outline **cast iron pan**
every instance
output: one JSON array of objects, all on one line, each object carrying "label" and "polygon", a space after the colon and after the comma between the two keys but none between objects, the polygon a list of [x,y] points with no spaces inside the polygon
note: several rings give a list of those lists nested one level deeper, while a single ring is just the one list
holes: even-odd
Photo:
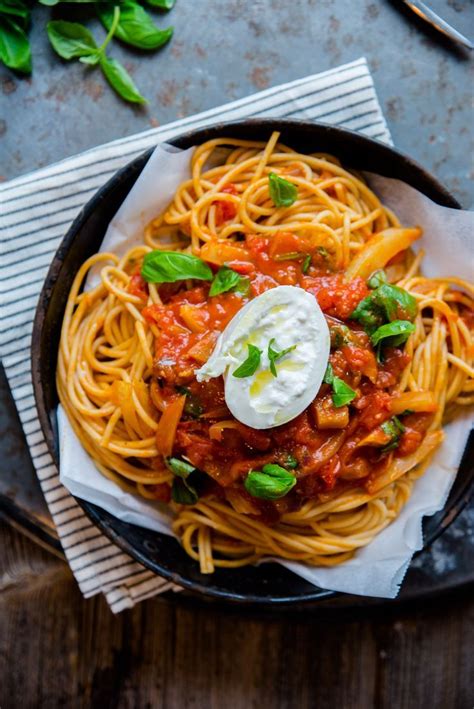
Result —
[{"label": "cast iron pan", "polygon": [[[81,211],[63,240],[54,258],[39,299],[33,330],[32,361],[33,384],[41,425],[50,452],[55,462],[59,463],[56,411],[58,400],[55,384],[55,374],[61,325],[67,297],[75,275],[82,263],[98,250],[109,223],[140,174],[151,154],[150,149],[116,173],[96,194]],[[317,588],[278,565],[269,563],[256,567],[245,567],[233,570],[218,569],[213,575],[202,575],[196,563],[188,557],[174,538],[123,522],[96,506],[78,499],[79,503],[90,518],[108,537],[137,560],[156,573],[191,590],[228,601],[269,606],[320,600],[335,596],[334,592]],[[454,208],[461,207],[437,180],[412,160],[387,145],[350,131],[327,125],[275,119],[256,119],[239,122],[224,123],[186,133],[170,142],[182,149],[222,136],[266,141],[273,130],[280,130],[281,141],[302,152],[324,151],[338,156],[346,167],[366,170],[405,181],[441,205]],[[424,521],[425,545],[430,544],[458,514],[466,503],[474,474],[472,455],[474,440],[472,434],[468,446],[471,455],[466,455],[444,510]]]}]

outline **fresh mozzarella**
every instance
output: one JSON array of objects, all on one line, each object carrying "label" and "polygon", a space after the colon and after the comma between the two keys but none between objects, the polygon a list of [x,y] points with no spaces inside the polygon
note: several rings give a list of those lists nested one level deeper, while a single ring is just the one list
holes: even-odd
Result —
[{"label": "fresh mozzarella", "polygon": [[[269,290],[247,303],[234,317],[221,334],[207,363],[196,372],[197,381],[205,381],[223,374],[225,381],[225,399],[228,407],[237,420],[255,429],[265,429],[274,427],[290,421],[303,411],[315,397],[321,385],[327,366],[330,347],[330,336],[325,318],[315,298],[301,288],[290,286],[280,286]],[[254,374],[241,378],[233,376],[234,371],[248,358],[248,344],[258,347],[262,352],[259,366]],[[277,377],[271,373],[267,347],[273,339],[272,349],[279,352],[291,347],[295,348],[275,362]]]}]

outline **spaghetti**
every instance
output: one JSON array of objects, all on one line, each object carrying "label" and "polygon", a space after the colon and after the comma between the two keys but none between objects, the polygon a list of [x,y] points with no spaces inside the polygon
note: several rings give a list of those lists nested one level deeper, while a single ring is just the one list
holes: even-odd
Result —
[{"label": "spaghetti", "polygon": [[[85,262],[75,278],[64,315],[57,372],[58,394],[72,427],[101,472],[132,493],[171,504],[176,513],[173,529],[188,554],[199,563],[202,573],[211,573],[215,567],[238,567],[271,556],[318,565],[332,565],[344,562],[394,520],[408,499],[415,480],[422,475],[443,436],[441,425],[461,407],[474,403],[474,286],[457,278],[426,278],[419,273],[423,254],[410,249],[421,230],[404,228],[358,175],[344,169],[335,158],[324,154],[303,155],[279,143],[277,132],[265,143],[222,138],[197,147],[191,160],[191,178],[180,185],[170,206],[147,227],[143,243],[120,258],[111,253],[96,254]],[[323,384],[313,404],[295,420],[270,431],[253,431],[233,418],[224,402],[222,380],[199,384],[193,373],[211,356],[218,335],[244,303],[268,289],[283,284],[304,288],[316,297],[331,327],[331,368],[355,393],[352,403],[335,409],[328,384]],[[371,333],[353,316],[379,287],[369,279],[384,268],[383,283],[396,284],[415,304],[412,332],[406,341],[376,352]],[[210,297],[208,282],[189,279],[167,283],[145,282],[140,271],[146,253],[164,251],[197,255],[214,272],[224,266],[238,274],[248,290],[231,289]],[[296,484],[288,495],[274,500],[254,498],[243,485],[246,474],[269,463],[278,463],[295,476]],[[170,456],[188,471],[202,471],[198,496],[187,505],[171,500],[171,490],[180,474],[170,463]],[[270,173],[291,184],[296,196],[291,204],[277,207],[269,189]],[[90,268],[101,265],[101,284],[90,290],[81,290]]]}]

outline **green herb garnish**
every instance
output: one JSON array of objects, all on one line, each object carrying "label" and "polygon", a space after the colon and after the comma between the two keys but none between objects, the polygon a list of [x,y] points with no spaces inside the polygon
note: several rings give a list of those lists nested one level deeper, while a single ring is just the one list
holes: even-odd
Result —
[{"label": "green herb garnish", "polygon": [[417,312],[417,303],[415,298],[405,290],[387,283],[382,283],[368,296],[360,302],[350,316],[351,318],[360,322],[368,334],[372,334],[376,329],[385,323],[400,319],[411,321],[415,319]]},{"label": "green herb garnish", "polygon": [[277,351],[272,348],[272,343],[275,343],[275,338],[272,338],[269,343],[268,347],[267,354],[270,364],[270,370],[274,377],[278,376],[275,364],[278,360],[282,358],[290,352],[296,348],[296,345],[291,346],[281,351]]},{"label": "green herb garnish", "polygon": [[[162,46],[172,38],[174,28],[159,29],[153,22],[151,17],[142,6],[132,0],[126,0],[120,3],[120,18],[115,31],[115,37],[132,46],[146,50],[155,50]],[[107,2],[96,3],[96,10],[100,20],[108,31],[112,28],[114,13],[114,5]]]},{"label": "green herb garnish", "polygon": [[199,258],[193,255],[181,252],[156,250],[146,254],[144,258],[142,267],[141,274],[145,281],[155,283],[170,283],[188,279],[209,280],[213,280],[213,273],[209,266]]},{"label": "green herb garnish", "polygon": [[249,279],[241,277],[238,273],[227,266],[223,265],[218,271],[213,280],[209,293],[210,296],[214,296],[232,290],[237,290],[243,280],[246,288],[249,283]]},{"label": "green herb garnish", "polygon": [[47,24],[47,33],[53,47],[60,56],[68,60],[77,58],[82,62],[93,66],[99,65],[105,77],[114,90],[124,99],[133,103],[146,103],[146,99],[140,94],[132,79],[124,67],[116,60],[107,56],[106,49],[119,25],[121,11],[119,6],[115,6],[113,10],[113,17],[108,34],[103,43],[98,48],[92,35],[87,28],[80,24],[63,21],[52,21]]},{"label": "green herb garnish", "polygon": [[388,421],[384,422],[381,426],[384,433],[390,437],[390,441],[385,445],[381,448],[381,452],[385,453],[398,447],[401,434],[405,431],[405,427],[399,420],[395,415]]},{"label": "green herb garnish", "polygon": [[3,0],[0,3],[0,60],[8,67],[25,74],[29,74],[32,68],[30,44],[26,33],[30,20],[30,9],[20,0]]},{"label": "green herb garnish", "polygon": [[247,344],[248,351],[248,355],[245,361],[233,372],[233,376],[239,378],[244,378],[250,376],[254,374],[258,368],[260,364],[262,352],[259,348],[251,344]]},{"label": "green herb garnish", "polygon": [[245,479],[244,484],[245,489],[253,496],[261,499],[270,500],[274,500],[279,499],[284,496],[293,488],[296,483],[296,476],[277,464],[268,464],[263,466],[262,471],[250,471]]},{"label": "green herb garnish", "polygon": [[166,464],[175,476],[172,486],[171,495],[173,501],[179,504],[191,505],[197,503],[199,496],[196,486],[203,474],[191,464],[179,458],[171,457],[166,459]]},{"label": "green herb garnish", "polygon": [[188,387],[182,386],[176,386],[175,388],[178,393],[186,395],[186,400],[184,406],[184,412],[191,416],[195,418],[199,418],[203,411],[203,407],[201,402],[198,396],[193,393]]},{"label": "green herb garnish", "polygon": [[285,467],[290,470],[296,469],[298,466],[298,462],[296,458],[292,455],[288,453],[285,463]]},{"label": "green herb garnish", "polygon": [[382,269],[378,269],[372,273],[367,282],[368,286],[373,289],[375,289],[387,282],[385,271]]},{"label": "green herb garnish", "polygon": [[306,274],[311,264],[312,258],[310,254],[306,254],[305,258],[302,265],[302,272]]},{"label": "green herb garnish", "polygon": [[269,191],[271,199],[276,207],[289,207],[296,201],[298,192],[297,186],[273,172],[271,172],[268,177],[269,183]]},{"label": "green herb garnish", "polygon": [[377,346],[383,342],[383,344],[395,347],[404,343],[415,330],[415,325],[409,321],[403,320],[396,320],[379,327],[371,336],[372,345]]},{"label": "green herb garnish", "polygon": [[349,404],[356,396],[356,392],[340,378],[335,375],[334,374],[332,366],[329,362],[325,374],[323,381],[332,387],[332,400],[335,407],[338,408]]}]

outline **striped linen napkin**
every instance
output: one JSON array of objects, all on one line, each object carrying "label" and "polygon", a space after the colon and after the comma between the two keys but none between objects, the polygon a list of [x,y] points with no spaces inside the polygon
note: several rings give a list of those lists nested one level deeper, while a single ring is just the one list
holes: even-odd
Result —
[{"label": "striped linen napkin", "polygon": [[98,189],[121,167],[147,149],[182,132],[215,122],[257,116],[296,118],[320,121],[349,128],[388,143],[391,138],[379,105],[366,59],[361,59],[328,71],[275,87],[173,123],[103,145],[0,185],[0,353],[38,477],[69,564],[85,597],[102,592],[115,613],[153,595],[178,587],[147,570],[105,537],[89,520],[67,490],[60,484],[57,470],[49,454],[41,431],[34,400],[30,367],[30,350],[32,327],[38,296],[50,264],[61,240],[79,211]]}]

